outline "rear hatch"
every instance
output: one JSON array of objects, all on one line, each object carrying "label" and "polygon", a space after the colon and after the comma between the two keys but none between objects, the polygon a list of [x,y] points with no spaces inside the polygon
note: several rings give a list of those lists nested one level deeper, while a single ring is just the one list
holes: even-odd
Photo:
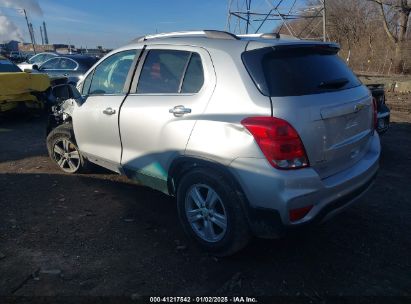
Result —
[{"label": "rear hatch", "polygon": [[274,116],[288,121],[298,132],[304,144],[310,164],[319,174],[323,179],[352,166],[364,156],[368,149],[374,132],[372,98],[369,91],[357,78],[341,59],[337,56],[338,46],[331,44],[294,44],[260,48],[244,52],[242,56],[243,61],[250,75],[262,94],[270,97]]}]

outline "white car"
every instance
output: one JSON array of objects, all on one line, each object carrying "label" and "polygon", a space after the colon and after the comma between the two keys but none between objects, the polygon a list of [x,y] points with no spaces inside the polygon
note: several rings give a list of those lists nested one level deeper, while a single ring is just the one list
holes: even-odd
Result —
[{"label": "white car", "polygon": [[22,70],[30,70],[34,67],[32,66],[35,65],[39,66],[46,61],[50,59],[58,56],[60,54],[48,52],[43,52],[45,53],[39,53],[30,58],[27,62],[25,62],[18,64],[18,67]]}]

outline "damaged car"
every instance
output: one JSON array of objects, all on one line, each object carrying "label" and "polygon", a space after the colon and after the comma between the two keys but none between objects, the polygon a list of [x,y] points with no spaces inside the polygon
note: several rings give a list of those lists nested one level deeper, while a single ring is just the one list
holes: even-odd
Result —
[{"label": "damaged car", "polygon": [[42,109],[44,105],[43,101],[45,100],[45,93],[50,87],[50,78],[44,74],[35,74],[24,72],[16,65],[4,57],[0,57],[0,113],[20,108],[37,109]]},{"label": "damaged car", "polygon": [[77,87],[67,84],[52,88],[56,103],[49,118],[47,145],[50,158],[65,173],[88,172],[92,163],[123,175],[141,184],[163,192],[176,198],[179,219],[185,232],[203,248],[215,255],[223,256],[233,254],[245,246],[252,236],[277,239],[288,231],[312,224],[324,222],[354,203],[371,187],[379,168],[380,146],[379,136],[375,129],[377,109],[369,91],[338,56],[339,46],[333,43],[291,39],[271,34],[237,36],[226,31],[204,31],[170,33],[147,36],[110,53],[91,68]]}]

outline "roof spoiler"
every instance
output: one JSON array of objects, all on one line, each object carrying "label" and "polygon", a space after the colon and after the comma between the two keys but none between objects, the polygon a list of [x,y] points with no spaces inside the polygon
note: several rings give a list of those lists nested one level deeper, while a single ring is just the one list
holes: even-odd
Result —
[{"label": "roof spoiler", "polygon": [[340,48],[339,44],[335,43],[329,43],[319,42],[317,43],[300,43],[279,45],[273,46],[274,50],[282,50],[303,49],[310,49],[327,52],[337,54],[340,49]]},{"label": "roof spoiler", "polygon": [[264,42],[258,41],[249,41],[246,47],[246,51],[250,51],[263,48],[271,48],[275,51],[297,50],[308,49],[317,50],[320,52],[324,52],[332,54],[335,54],[339,52],[340,48],[339,44],[330,42],[325,43],[323,42],[309,42],[302,40],[296,40],[295,42],[283,41],[279,40],[281,41],[277,44],[270,45]]}]

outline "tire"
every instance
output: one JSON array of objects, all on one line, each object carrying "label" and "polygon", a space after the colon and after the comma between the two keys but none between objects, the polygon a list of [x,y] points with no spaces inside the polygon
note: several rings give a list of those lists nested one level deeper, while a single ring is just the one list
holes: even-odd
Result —
[{"label": "tire", "polygon": [[52,130],[47,137],[47,144],[48,152],[50,157],[57,166],[63,171],[70,174],[79,173],[85,173],[89,171],[90,164],[84,157],[80,152],[77,146],[74,136],[72,125],[68,123],[59,126]]},{"label": "tire", "polygon": [[217,256],[228,256],[235,253],[247,245],[251,235],[247,220],[243,208],[243,203],[241,199],[234,188],[223,175],[204,168],[198,168],[189,172],[182,177],[178,185],[177,196],[177,206],[179,218],[186,233],[198,243],[205,250]]}]

